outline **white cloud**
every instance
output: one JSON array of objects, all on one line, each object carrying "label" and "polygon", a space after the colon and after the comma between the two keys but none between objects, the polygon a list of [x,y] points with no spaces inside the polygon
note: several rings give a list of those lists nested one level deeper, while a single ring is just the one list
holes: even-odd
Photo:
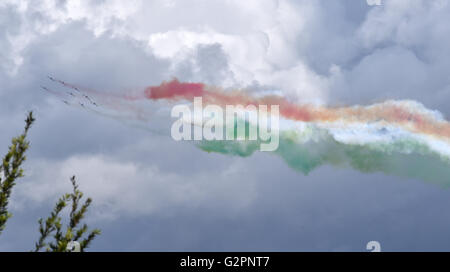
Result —
[{"label": "white cloud", "polygon": [[[373,6],[360,26],[352,24],[344,17],[343,4],[311,1],[306,0],[294,2],[281,0],[247,1],[164,0],[150,1],[87,1],[71,0],[65,1],[47,0],[33,1],[2,1],[0,12],[7,14],[13,10],[19,22],[10,27],[5,20],[7,30],[3,36],[4,42],[0,41],[2,68],[13,76],[23,63],[24,52],[36,41],[55,31],[64,25],[74,22],[84,22],[86,28],[97,36],[106,35],[120,39],[124,38],[139,42],[147,53],[171,62],[171,69],[167,71],[167,78],[177,75],[187,80],[198,81],[230,87],[246,87],[256,83],[283,91],[293,99],[307,102],[322,103],[334,102],[329,99],[330,93],[336,92],[335,79],[329,72],[332,67],[345,70],[357,65],[361,55],[381,47],[392,45],[406,48],[416,54],[419,59],[438,64],[428,68],[438,77],[442,77],[449,66],[448,47],[441,40],[450,33],[449,24],[442,23],[448,20],[449,1],[396,0],[383,2],[382,6]],[[205,64],[203,56],[196,53],[201,47],[218,45],[221,50],[216,50],[218,57],[225,56],[226,65],[205,70],[199,63]],[[338,14],[330,20],[327,8]],[[434,88],[441,90],[447,88],[442,84]],[[322,74],[315,72],[318,67]]]},{"label": "white cloud", "polygon": [[443,57],[447,60],[445,52],[449,51],[447,44],[450,31],[448,12],[450,11],[450,1],[446,0],[429,1],[417,0],[398,0],[394,1],[387,1],[382,6],[374,8],[370,11],[365,21],[360,27],[357,32],[358,42],[371,49],[382,46],[393,44],[407,48],[424,55],[420,56],[430,61],[437,61]]},{"label": "white cloud", "polygon": [[368,104],[378,101],[389,99],[411,99],[418,100],[429,108],[440,110],[448,116],[450,112],[447,107],[443,106],[442,101],[450,99],[450,97],[443,97],[448,93],[444,91],[450,86],[450,81],[447,75],[450,68],[450,47],[447,46],[450,41],[450,19],[448,15],[450,11],[450,1],[446,0],[433,1],[413,0],[394,0],[390,1],[383,1],[381,6],[372,6],[366,17],[348,38],[354,46],[354,50],[347,58],[349,62],[342,62],[339,79],[330,83],[329,101],[340,104]]},{"label": "white cloud", "polygon": [[80,21],[85,22],[86,27],[97,36],[106,33],[114,37],[120,37],[146,43],[148,47],[143,49],[160,58],[169,58],[173,63],[173,69],[167,73],[169,78],[178,68],[178,64],[193,58],[191,52],[196,50],[199,46],[219,44],[227,57],[229,73],[219,83],[225,87],[248,86],[255,82],[281,89],[293,97],[303,101],[321,103],[325,101],[328,84],[326,78],[318,75],[305,64],[298,54],[299,42],[303,43],[302,34],[308,22],[314,15],[316,6],[307,0],[294,5],[287,1],[213,1],[195,0],[193,4],[185,1],[155,1],[149,2],[137,1],[107,1],[103,2],[70,0],[65,2],[46,0],[37,1],[31,4],[26,0],[4,4],[3,8],[12,6],[20,17],[20,30],[8,36],[9,47],[5,54],[9,62],[4,68],[13,76],[23,63],[23,51],[42,35],[46,35],[53,32],[63,25],[71,22]]},{"label": "white cloud", "polygon": [[[17,25],[11,26],[9,22],[4,22],[6,25],[5,37],[8,42],[1,50],[2,57],[8,61],[2,65],[5,71],[12,76],[16,74],[23,62],[23,51],[42,35],[46,35],[55,31],[63,25],[75,21],[84,21],[88,29],[98,36],[112,27],[120,29],[122,22],[137,11],[140,0],[134,0],[125,2],[118,0],[100,2],[92,0],[88,1],[72,0],[64,2],[53,0],[44,0],[36,1],[19,0],[15,1],[8,1],[0,3],[0,14],[6,14],[12,11],[17,15],[18,19]],[[10,31],[10,27],[16,27],[18,30]]]},{"label": "white cloud", "polygon": [[[148,45],[156,56],[173,60],[173,69],[177,70],[179,64],[184,63],[188,59],[192,59],[192,52],[201,45],[208,45],[219,44],[224,52],[228,57],[229,76],[222,81],[221,85],[225,87],[239,86],[244,87],[256,82],[260,84],[278,88],[293,98],[304,102],[323,103],[326,99],[328,84],[327,78],[318,75],[307,66],[298,54],[299,44],[308,19],[314,16],[314,6],[310,4],[293,5],[286,1],[280,1],[275,5],[267,5],[274,8],[266,9],[257,8],[253,10],[249,7],[257,7],[264,6],[259,3],[249,2],[239,2],[231,1],[232,5],[238,10],[237,17],[241,11],[247,15],[243,28],[248,30],[235,33],[230,26],[229,31],[220,31],[216,28],[208,24],[189,28],[184,25],[180,25],[169,31],[152,33],[148,37]],[[251,23],[252,28],[245,28]],[[240,23],[245,19],[239,18]],[[258,23],[253,22],[255,17]],[[236,15],[230,15],[235,19]]]},{"label": "white cloud", "polygon": [[13,209],[20,210],[53,202],[63,193],[71,191],[69,179],[75,172],[81,190],[88,196],[93,198],[93,217],[100,219],[114,219],[122,215],[136,216],[157,213],[165,215],[171,213],[172,208],[199,208],[206,209],[211,208],[223,210],[225,214],[231,214],[238,213],[251,205],[256,196],[255,180],[250,176],[244,176],[243,168],[237,163],[227,166],[220,172],[210,172],[206,170],[200,173],[186,175],[163,172],[155,166],[142,165],[134,162],[115,159],[100,155],[92,155],[88,156],[74,156],[62,161],[55,161],[43,160],[31,162],[27,172],[27,178],[16,186],[13,200],[11,204]]}]

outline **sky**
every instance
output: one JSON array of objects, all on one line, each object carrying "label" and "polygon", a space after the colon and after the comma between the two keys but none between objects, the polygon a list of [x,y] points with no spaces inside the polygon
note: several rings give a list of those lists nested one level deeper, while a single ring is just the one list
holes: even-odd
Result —
[{"label": "sky", "polygon": [[338,166],[323,165],[306,175],[291,168],[279,157],[267,152],[258,152],[247,158],[204,152],[188,142],[176,142],[170,136],[151,132],[151,121],[146,129],[69,106],[39,88],[50,84],[48,75],[83,86],[109,92],[143,88],[175,78],[187,82],[199,82],[224,88],[247,88],[256,91],[277,90],[290,100],[329,106],[368,105],[390,99],[418,101],[431,110],[438,111],[449,121],[450,83],[450,0],[382,0],[380,5],[370,5],[364,0],[347,1],[203,0],[102,1],[98,0],[1,0],[0,8],[0,154],[5,153],[12,137],[22,132],[26,111],[33,110],[37,119],[30,132],[31,145],[24,168],[26,174],[14,187],[9,209],[13,214],[0,238],[0,251],[29,251],[39,237],[37,220],[48,215],[59,196],[72,189],[68,178],[76,174],[82,192],[94,199],[86,218],[90,227],[100,228],[103,232],[92,244],[90,251],[365,251],[367,242],[379,241],[384,251],[450,251],[450,211],[450,189],[417,179],[376,172],[366,173]]}]

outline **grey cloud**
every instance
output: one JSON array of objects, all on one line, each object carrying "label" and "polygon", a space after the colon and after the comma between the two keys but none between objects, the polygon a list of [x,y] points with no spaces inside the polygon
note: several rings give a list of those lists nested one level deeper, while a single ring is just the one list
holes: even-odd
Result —
[{"label": "grey cloud", "polygon": [[203,44],[197,46],[194,50],[179,63],[176,63],[174,67],[174,75],[182,81],[187,81],[202,82],[213,85],[220,86],[224,81],[233,79],[233,72],[229,69],[228,58],[226,54],[222,49],[221,44],[201,45]]},{"label": "grey cloud", "polygon": [[[139,186],[127,189],[132,197],[116,203],[115,195],[101,195],[88,177],[99,173],[83,167],[77,171],[87,177],[80,180],[82,191],[95,198],[88,219],[90,225],[102,228],[104,233],[94,242],[92,250],[343,250],[362,251],[369,240],[379,240],[385,250],[449,250],[449,239],[446,234],[450,223],[444,207],[449,206],[448,191],[423,182],[378,174],[366,174],[324,166],[305,177],[287,167],[278,157],[261,152],[245,159],[201,152],[190,143],[174,143],[171,138],[70,107],[38,90],[40,85],[58,88],[45,78],[48,74],[95,89],[111,91],[157,84],[175,75],[184,80],[201,81],[219,85],[236,76],[230,67],[230,55],[219,41],[195,45],[182,61],[158,58],[147,46],[146,37],[156,32],[181,31],[180,25],[168,16],[176,14],[186,29],[203,33],[205,25],[231,38],[262,30],[257,27],[285,31],[291,52],[271,52],[273,59],[267,58],[274,73],[285,73],[294,79],[303,78],[288,67],[300,62],[315,75],[321,75],[329,85],[329,102],[338,104],[367,103],[389,98],[415,99],[432,109],[438,109],[449,116],[450,86],[447,76],[450,66],[448,42],[448,1],[439,9],[430,4],[407,6],[406,2],[396,1],[384,7],[368,7],[364,1],[298,1],[292,10],[276,10],[283,5],[270,2],[255,13],[250,13],[252,3],[237,11],[224,3],[209,4],[214,7],[191,5],[183,1],[176,3],[180,9],[158,6],[159,1],[145,5],[132,20],[127,17],[122,21],[108,14],[96,25],[89,16],[76,20],[59,22],[55,31],[37,36],[21,53],[24,61],[13,77],[3,69],[0,73],[0,144],[0,152],[5,151],[11,137],[21,132],[25,111],[34,108],[38,119],[30,134],[32,144],[26,165],[27,177],[17,184],[12,203],[14,215],[0,239],[0,250],[30,250],[37,235],[37,218],[48,214],[58,194],[70,188],[66,175],[77,174],[50,168],[75,157],[100,157],[140,167],[134,176]],[[303,31],[292,31],[287,23],[279,30],[273,19],[288,11],[300,12],[305,7],[312,7]],[[14,9],[0,9],[0,28],[16,34],[20,32],[20,21]],[[12,48],[5,35],[6,31],[0,31],[1,62],[11,68],[10,56],[6,52]],[[262,54],[280,43],[273,39],[250,40]],[[191,204],[176,201],[184,184],[195,192]],[[33,182],[46,185],[48,197],[29,197]],[[165,180],[167,184],[155,189],[149,176],[152,169],[159,169],[154,179]],[[101,213],[108,214],[111,207],[119,207],[114,212],[122,219],[96,217]],[[122,208],[121,204],[145,206],[139,211]],[[159,189],[161,194],[146,201],[142,194],[150,195]],[[96,26],[106,27],[99,37],[94,34]],[[242,63],[259,60],[243,54]],[[28,22],[46,19],[37,13]],[[147,212],[146,205],[160,207]],[[39,163],[50,165],[40,171]],[[124,179],[122,187],[133,181]],[[252,82],[253,86],[261,87],[260,82]],[[62,11],[68,7],[59,2]],[[129,236],[122,235],[125,228]]]}]

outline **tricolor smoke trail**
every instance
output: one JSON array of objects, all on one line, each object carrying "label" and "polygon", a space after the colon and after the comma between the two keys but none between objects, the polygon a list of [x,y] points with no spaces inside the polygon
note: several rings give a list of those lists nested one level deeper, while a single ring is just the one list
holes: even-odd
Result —
[{"label": "tricolor smoke trail", "polygon": [[[348,166],[363,172],[379,172],[418,179],[439,184],[446,187],[450,186],[450,123],[438,112],[427,109],[420,103],[408,100],[396,101],[392,100],[367,106],[329,107],[295,103],[282,96],[276,95],[268,95],[262,96],[242,90],[228,90],[199,83],[184,83],[174,79],[157,86],[152,86],[130,93],[111,93],[97,91],[50,78],[54,82],[67,89],[74,90],[80,93],[77,99],[85,99],[83,107],[91,110],[96,113],[146,122],[154,119],[154,112],[147,109],[173,106],[178,103],[192,103],[195,97],[201,97],[204,105],[241,105],[245,107],[249,105],[267,105],[270,110],[270,105],[278,105],[280,114],[280,143],[275,153],[283,158],[290,167],[306,174],[321,165],[328,164],[344,167]],[[241,141],[199,141],[195,144],[204,151],[247,157],[259,149],[260,141],[248,140]],[[71,99],[71,103],[77,105],[81,102]],[[259,124],[248,123],[249,127]]]}]

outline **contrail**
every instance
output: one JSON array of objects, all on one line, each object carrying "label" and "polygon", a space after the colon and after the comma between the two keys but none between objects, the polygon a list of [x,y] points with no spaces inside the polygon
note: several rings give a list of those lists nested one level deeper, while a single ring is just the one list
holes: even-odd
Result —
[{"label": "contrail", "polygon": [[[151,121],[155,116],[145,110],[158,102],[165,102],[156,107],[167,108],[178,103],[192,103],[195,97],[201,97],[204,105],[241,105],[245,107],[251,105],[279,106],[280,119],[280,145],[274,153],[280,156],[292,168],[306,174],[319,167],[326,164],[342,167],[350,167],[362,172],[379,172],[433,182],[446,187],[450,185],[450,123],[438,112],[427,109],[421,103],[411,100],[391,100],[366,106],[327,107],[308,104],[295,103],[280,95],[259,96],[243,90],[226,90],[219,87],[198,83],[180,82],[176,79],[164,82],[159,85],[146,87],[135,93],[118,93],[101,92],[51,78],[55,82],[66,88],[76,90],[94,100],[102,102],[98,112],[109,111],[132,120]],[[246,157],[259,150],[259,141],[205,141],[195,142],[198,147],[205,151]],[[258,126],[244,120],[248,126]]]}]

